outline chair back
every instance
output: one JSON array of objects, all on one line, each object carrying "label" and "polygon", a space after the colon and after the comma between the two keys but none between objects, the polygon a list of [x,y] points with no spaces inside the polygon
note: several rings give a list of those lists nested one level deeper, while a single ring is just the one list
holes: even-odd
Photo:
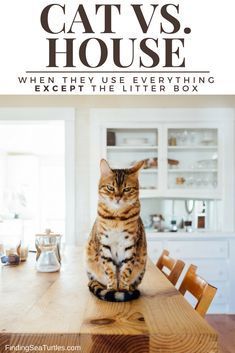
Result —
[{"label": "chair back", "polygon": [[204,317],[216,293],[217,289],[211,285],[206,282],[203,278],[196,274],[197,266],[191,264],[179,288],[180,293],[184,295],[187,291],[191,293],[197,300],[197,305],[196,303],[195,310],[203,317]]},{"label": "chair back", "polygon": [[[184,268],[185,264],[183,261],[174,259],[169,256],[169,251],[165,249],[164,249],[156,264],[156,265],[168,279],[173,285],[177,285],[176,284]],[[169,271],[170,269],[170,273],[169,274],[164,271],[164,267],[168,268]]]}]

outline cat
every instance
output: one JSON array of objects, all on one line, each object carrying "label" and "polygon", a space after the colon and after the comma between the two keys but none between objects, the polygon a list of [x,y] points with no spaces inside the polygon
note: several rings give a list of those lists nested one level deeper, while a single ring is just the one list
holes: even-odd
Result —
[{"label": "cat", "polygon": [[140,293],[137,288],[141,281],[145,272],[147,253],[147,247],[144,227],[140,215],[139,186],[138,175],[140,170],[144,165],[144,161],[137,162],[130,169],[111,169],[107,161],[102,159],[100,163],[100,169],[101,173],[99,185],[98,214],[89,237],[86,249],[86,261],[88,277],[90,281],[88,285],[91,292],[101,300],[120,302],[130,301],[139,297]]}]

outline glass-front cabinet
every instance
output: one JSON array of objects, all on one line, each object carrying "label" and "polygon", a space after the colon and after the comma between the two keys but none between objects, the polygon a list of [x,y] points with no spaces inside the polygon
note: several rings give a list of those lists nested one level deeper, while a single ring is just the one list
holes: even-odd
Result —
[{"label": "glass-front cabinet", "polygon": [[145,160],[145,164],[140,176],[140,186],[141,190],[140,194],[142,198],[162,197],[167,198],[219,199],[221,196],[221,158],[219,128],[211,127],[207,125],[201,127],[194,123],[187,125],[178,124],[172,125],[163,124],[156,127],[145,127],[139,126],[127,127],[108,127],[105,131],[105,139],[104,153],[112,168],[122,168],[129,167],[136,161],[141,160]]},{"label": "glass-front cabinet", "polygon": [[90,203],[91,222],[96,215],[97,199],[97,183],[100,177],[99,168],[100,158],[106,158],[112,168],[127,168],[140,160],[145,160],[145,164],[140,173],[141,216],[148,234],[154,235],[156,231],[173,232],[175,227],[180,231],[186,232],[195,231],[201,232],[234,231],[234,210],[235,206],[234,197],[234,156],[234,111],[229,109],[196,108],[192,109],[118,109],[95,109],[91,116],[91,130],[90,139],[91,143],[89,168],[90,168]]},{"label": "glass-front cabinet", "polygon": [[179,196],[183,192],[184,197],[188,196],[193,198],[200,197],[215,198],[219,198],[220,194],[220,166],[221,158],[219,148],[218,138],[219,130],[216,128],[167,128],[167,157],[168,161],[167,172],[167,191]]},{"label": "glass-front cabinet", "polygon": [[106,156],[112,168],[127,168],[134,164],[136,161],[145,160],[145,166],[141,172],[140,179],[141,196],[145,197],[154,197],[159,189],[159,168],[158,164],[159,158],[159,131],[157,128],[147,129],[125,128],[123,129],[107,129],[106,144]]}]

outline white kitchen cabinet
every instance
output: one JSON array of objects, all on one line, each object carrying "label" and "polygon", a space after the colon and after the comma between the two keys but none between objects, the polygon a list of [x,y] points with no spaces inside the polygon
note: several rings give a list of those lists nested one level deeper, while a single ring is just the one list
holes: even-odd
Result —
[{"label": "white kitchen cabinet", "polygon": [[[235,234],[216,234],[212,235],[206,233],[202,235],[195,235],[191,234],[190,237],[187,233],[176,235],[178,234],[162,233],[158,233],[154,234],[147,234],[148,244],[148,255],[155,264],[163,249],[169,250],[171,256],[178,259],[182,259],[186,264],[185,268],[177,284],[178,288],[190,264],[195,264],[198,268],[197,273],[218,289],[215,297],[209,309],[209,313],[226,313],[231,314],[235,312],[234,292],[235,284],[235,275],[234,273],[235,259],[233,255],[235,251]],[[189,295],[187,298],[193,306],[193,300]]]},{"label": "white kitchen cabinet", "polygon": [[148,255],[153,262],[156,263],[156,261],[160,256],[164,248],[163,243],[162,241],[150,241],[152,242],[148,242],[148,247],[147,252],[148,250]]},{"label": "white kitchen cabinet", "polygon": [[128,128],[121,126],[118,128],[105,128],[105,134],[103,142],[103,149],[105,158],[108,160],[112,168],[127,168],[132,165],[135,161],[144,160],[151,161],[152,165],[148,168],[142,170],[140,175],[141,197],[154,197],[158,195],[162,187],[159,175],[158,161],[160,160],[161,153],[160,149],[161,139],[161,127],[151,125],[147,128],[144,128],[135,124],[135,127]]},{"label": "white kitchen cabinet", "polygon": [[206,259],[213,258],[227,258],[228,254],[228,242],[225,240],[216,241],[208,240],[205,237],[205,240],[192,241],[188,242],[182,241],[168,241],[168,250],[174,254],[179,257],[184,257],[185,259],[190,258],[195,258],[199,259],[208,258]]},{"label": "white kitchen cabinet", "polygon": [[142,122],[136,122],[129,127],[129,124],[117,123],[109,125],[103,128],[103,134],[102,145],[103,155],[109,162],[112,168],[121,168],[128,167],[138,160],[146,160],[146,167],[141,172],[140,178],[141,198],[162,197],[178,198],[217,199],[221,199],[221,183],[223,156],[223,128],[218,124],[205,122],[200,124],[193,122],[182,123],[180,121],[174,124],[164,123],[146,123],[144,128]]},{"label": "white kitchen cabinet", "polygon": [[[179,198],[183,195],[187,198],[202,198],[213,199],[222,197],[222,175],[224,140],[224,129],[220,124],[204,122],[199,124],[194,122],[188,123],[177,122],[177,123],[167,125],[165,128],[167,147],[164,144],[164,156],[166,153],[168,160],[176,160],[179,165],[168,165],[162,170],[167,171],[164,178],[167,180],[166,191],[167,196],[173,195]],[[167,153],[165,151],[167,149]]]},{"label": "white kitchen cabinet", "polygon": [[[157,166],[153,164],[151,168],[142,170],[140,177],[140,197],[150,204],[157,199],[174,200],[182,200],[189,199],[213,201],[212,213],[210,215],[210,229],[229,231],[234,230],[234,169],[233,165],[234,153],[233,147],[234,131],[234,122],[233,110],[227,109],[132,109],[95,109],[91,111],[90,124],[90,159],[89,163],[90,173],[90,220],[94,219],[96,213],[97,197],[97,185],[99,177],[99,162],[102,157],[109,160],[111,167],[127,167],[135,161],[142,159],[157,159]],[[178,165],[170,164],[169,160],[178,161]],[[154,206],[152,210],[150,214],[154,214]]]}]

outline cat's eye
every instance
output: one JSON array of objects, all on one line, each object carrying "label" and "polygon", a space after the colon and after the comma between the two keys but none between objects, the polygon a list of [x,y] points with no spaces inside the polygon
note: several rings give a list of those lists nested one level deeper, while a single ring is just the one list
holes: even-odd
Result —
[{"label": "cat's eye", "polygon": [[129,187],[127,187],[122,190],[125,192],[130,192],[131,190],[131,188]]},{"label": "cat's eye", "polygon": [[115,190],[114,187],[113,187],[109,185],[107,185],[107,190],[111,192],[113,192]]}]

